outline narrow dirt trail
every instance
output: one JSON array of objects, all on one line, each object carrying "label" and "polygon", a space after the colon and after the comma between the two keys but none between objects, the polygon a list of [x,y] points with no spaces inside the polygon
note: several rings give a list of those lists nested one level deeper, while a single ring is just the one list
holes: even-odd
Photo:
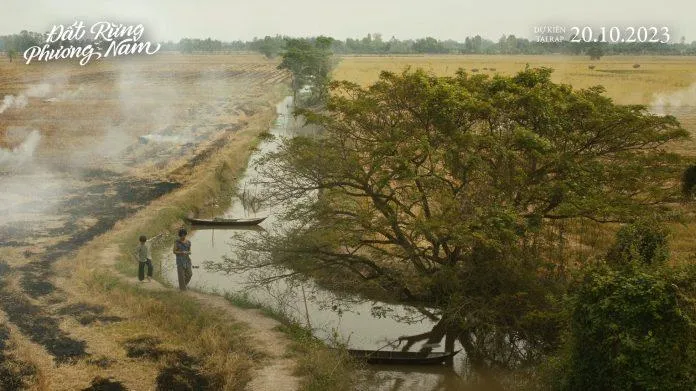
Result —
[{"label": "narrow dirt trail", "polygon": [[[293,374],[295,364],[293,360],[287,357],[290,341],[283,333],[277,330],[279,322],[262,314],[258,309],[246,309],[235,306],[222,297],[189,290],[182,293],[194,298],[200,303],[208,308],[220,310],[227,314],[236,321],[244,323],[249,329],[253,347],[265,356],[260,366],[253,369],[251,375],[252,379],[244,388],[249,391],[294,391],[299,389],[300,378]],[[180,292],[176,289],[168,287],[155,280],[148,282],[141,282],[134,276],[126,276],[115,271],[114,266],[114,260],[118,259],[119,249],[115,246],[109,246],[104,249],[98,258],[99,262],[109,267],[125,281],[146,290]]]}]

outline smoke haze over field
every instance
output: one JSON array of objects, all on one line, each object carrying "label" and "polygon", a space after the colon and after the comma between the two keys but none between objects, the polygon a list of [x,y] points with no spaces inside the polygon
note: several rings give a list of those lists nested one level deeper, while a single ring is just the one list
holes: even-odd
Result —
[{"label": "smoke haze over field", "polygon": [[381,32],[387,40],[393,35],[401,39],[417,38],[431,36],[441,39],[463,40],[467,36],[481,35],[485,38],[498,39],[503,33],[529,38],[535,26],[545,25],[586,26],[670,26],[675,43],[684,35],[689,41],[696,40],[696,26],[693,22],[693,16],[696,12],[696,3],[691,0],[675,0],[647,7],[643,3],[628,0],[565,2],[538,0],[523,2],[509,0],[469,2],[448,0],[423,1],[405,0],[384,0],[380,1],[356,0],[351,2],[318,0],[277,1],[253,2],[246,1],[204,0],[196,2],[174,2],[166,0],[143,1],[131,0],[100,2],[81,0],[65,0],[58,3],[46,0],[8,0],[3,2],[3,11],[0,15],[0,35],[18,32],[25,29],[42,32],[47,30],[55,23],[70,23],[76,19],[143,23],[152,39],[177,41],[184,37],[211,37],[222,40],[246,40],[267,35],[283,34],[295,36],[328,35],[338,38],[361,37],[368,33]]},{"label": "smoke haze over field", "polygon": [[657,94],[654,99],[651,105],[651,110],[659,115],[670,114],[674,109],[686,108],[696,112],[696,82],[690,86],[690,87],[670,93]]},{"label": "smoke haze over field", "polygon": [[6,149],[0,148],[0,173],[5,173],[19,170],[27,164],[31,162],[35,151],[39,144],[41,137],[37,130],[31,130],[24,140],[16,147],[11,149]]},{"label": "smoke haze over field", "polygon": [[52,88],[50,84],[44,83],[30,86],[26,91],[16,96],[6,94],[0,103],[0,115],[9,108],[21,109],[27,106],[29,102],[28,99],[30,97],[34,98],[38,97],[39,98],[44,97],[51,92]]}]

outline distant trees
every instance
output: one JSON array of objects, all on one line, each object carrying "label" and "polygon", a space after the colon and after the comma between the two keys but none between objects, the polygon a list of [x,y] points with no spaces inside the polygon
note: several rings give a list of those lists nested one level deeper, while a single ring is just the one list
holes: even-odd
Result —
[{"label": "distant trees", "polygon": [[223,42],[209,38],[203,40],[199,39],[194,39],[182,38],[179,43],[179,48],[182,53],[205,52],[217,52],[223,50]]},{"label": "distant trees", "polygon": [[283,47],[284,41],[283,37],[277,36],[274,38],[269,36],[265,36],[263,40],[255,40],[251,43],[250,48],[263,54],[268,58],[272,58],[278,55]]},{"label": "distant trees", "polygon": [[449,52],[445,48],[441,42],[432,37],[427,37],[423,39],[419,39],[414,42],[413,47],[414,52],[419,53],[445,53]]},{"label": "distant trees", "polygon": [[11,62],[17,57],[18,53],[22,53],[27,49],[33,46],[42,46],[45,42],[45,38],[43,34],[23,30],[18,34],[0,36],[0,45],[4,50],[10,62]]},{"label": "distant trees", "polygon": [[480,35],[476,35],[474,38],[468,37],[465,38],[464,47],[464,53],[482,53],[483,45],[483,40]]},{"label": "distant trees", "polygon": [[600,59],[604,54],[604,52],[601,46],[597,44],[595,44],[590,46],[587,50],[587,55],[589,55],[591,61],[592,60],[600,60]]},{"label": "distant trees", "polygon": [[580,43],[584,48],[586,53],[590,58],[590,60],[600,60],[603,55],[604,57],[605,53],[604,47],[608,45],[607,43],[603,42],[604,38],[600,35],[598,42]]},{"label": "distant trees", "polygon": [[[588,52],[594,43],[562,42],[537,42],[511,35],[503,35],[496,42],[479,36],[467,37],[462,41],[448,40],[440,40],[430,37],[413,40],[400,40],[392,36],[389,40],[385,40],[380,33],[371,33],[361,38],[348,38],[344,40],[332,39],[331,48],[332,53],[359,54],[492,54],[543,54],[596,55],[595,50]],[[208,53],[238,51],[256,51],[270,58],[278,56],[286,40],[292,37],[276,35],[245,41],[238,40],[227,42],[213,39],[183,38],[177,43],[163,43],[163,50],[178,50],[183,53]],[[597,45],[602,52],[599,56],[623,54],[696,55],[696,41],[688,43],[683,36],[678,43],[671,44],[655,43],[621,43]],[[44,34],[23,31],[19,34],[0,36],[0,42],[4,43],[5,50],[10,46],[18,52],[23,52],[26,48],[44,43]]]},{"label": "distant trees", "polygon": [[[292,90],[296,101],[298,97],[298,93],[302,88],[307,87],[310,89],[310,94],[309,99],[304,99],[305,103],[311,104],[320,102],[325,98],[328,89],[329,75],[331,68],[331,64],[330,60],[332,39],[320,36],[312,40],[308,39],[289,39],[285,41],[285,45],[282,54],[282,60],[278,68],[281,69],[287,69],[292,74]],[[297,105],[302,102],[296,102]]]}]

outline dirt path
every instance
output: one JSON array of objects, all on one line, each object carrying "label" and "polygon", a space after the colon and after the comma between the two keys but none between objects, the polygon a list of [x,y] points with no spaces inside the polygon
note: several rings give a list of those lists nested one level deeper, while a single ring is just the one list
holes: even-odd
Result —
[{"label": "dirt path", "polygon": [[[279,390],[292,391],[299,389],[300,378],[292,374],[295,364],[292,359],[287,357],[290,341],[283,333],[277,330],[279,322],[262,314],[259,310],[236,307],[222,297],[189,290],[183,293],[194,298],[205,307],[221,310],[235,320],[246,324],[249,329],[253,347],[265,356],[260,367],[254,368],[251,375],[252,379],[247,385],[245,389],[249,391],[275,391]],[[123,280],[147,290],[179,292],[178,290],[170,288],[154,280],[150,282],[141,282],[134,276],[127,276],[119,274]],[[102,264],[113,268],[115,259],[118,259],[118,248],[113,245],[104,249],[98,258]]]}]

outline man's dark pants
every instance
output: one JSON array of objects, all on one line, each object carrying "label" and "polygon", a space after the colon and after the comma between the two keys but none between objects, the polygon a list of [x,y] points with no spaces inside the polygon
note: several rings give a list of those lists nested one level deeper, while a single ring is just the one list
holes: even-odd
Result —
[{"label": "man's dark pants", "polygon": [[190,263],[183,265],[178,265],[177,267],[178,281],[180,290],[186,290],[187,286],[190,281],[192,277],[192,265]]},{"label": "man's dark pants", "polygon": [[153,268],[152,263],[150,259],[146,259],[148,260],[145,262],[139,262],[139,264],[138,277],[140,281],[143,281],[145,276],[145,267],[147,267],[147,275],[148,277],[152,277],[153,273]]}]

